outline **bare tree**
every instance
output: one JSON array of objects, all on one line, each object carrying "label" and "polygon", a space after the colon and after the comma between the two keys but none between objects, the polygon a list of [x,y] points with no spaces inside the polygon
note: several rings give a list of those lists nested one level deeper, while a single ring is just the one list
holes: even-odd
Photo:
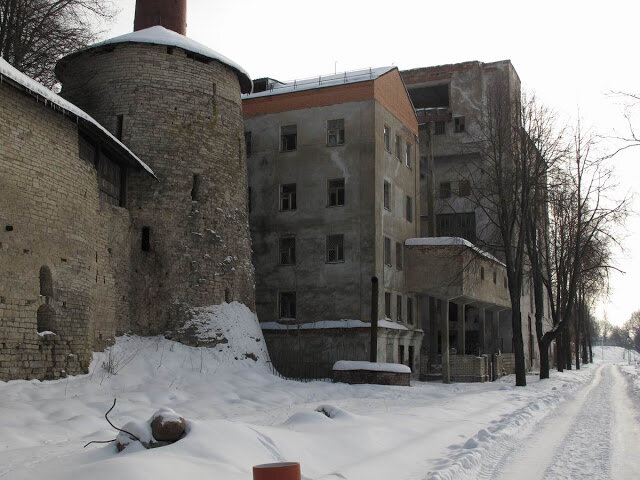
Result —
[{"label": "bare tree", "polygon": [[53,86],[56,82],[53,69],[57,60],[63,56],[96,40],[98,33],[96,29],[102,21],[112,19],[115,13],[111,0],[0,0],[0,56],[19,70],[49,87]]},{"label": "bare tree", "polygon": [[627,129],[626,133],[615,135],[610,138],[618,142],[619,146],[609,155],[612,157],[624,150],[635,147],[640,147],[640,134],[634,126],[633,121],[633,114],[640,106],[640,94],[629,93],[625,92],[613,92],[612,95],[622,98],[624,101],[624,115],[627,125]]}]

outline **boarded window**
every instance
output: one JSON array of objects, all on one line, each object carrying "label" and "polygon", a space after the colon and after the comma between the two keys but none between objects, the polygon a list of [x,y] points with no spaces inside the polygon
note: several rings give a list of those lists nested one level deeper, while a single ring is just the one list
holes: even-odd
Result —
[{"label": "boarded window", "polygon": [[441,182],[439,186],[439,197],[442,199],[450,198],[451,196],[451,183],[449,182]]},{"label": "boarded window", "polygon": [[289,125],[281,127],[281,151],[284,152],[293,151],[297,149],[297,125]]},{"label": "boarded window", "polygon": [[466,239],[472,243],[476,243],[476,229],[475,212],[469,212],[467,213],[443,214],[436,215],[436,228],[438,236],[459,237]]},{"label": "boarded window", "polygon": [[326,237],[326,259],[327,263],[331,263],[344,262],[344,236],[341,234],[337,235],[330,235]]},{"label": "boarded window", "polygon": [[295,237],[285,237],[279,239],[279,263],[282,265],[291,265],[295,264],[296,260],[295,253]]},{"label": "boarded window", "polygon": [[281,292],[279,300],[280,300],[280,318],[287,319],[296,319],[296,292]]},{"label": "boarded window", "polygon": [[125,169],[114,161],[108,156],[101,152],[98,164],[98,172],[100,195],[100,199],[105,202],[117,206],[124,206],[123,186],[125,175]]},{"label": "boarded window", "polygon": [[345,180],[343,179],[328,180],[328,206],[343,206],[345,203]]},{"label": "boarded window", "polygon": [[327,123],[327,146],[334,146],[343,145],[345,136],[344,125],[344,119],[337,119],[335,120],[329,120]]},{"label": "boarded window", "polygon": [[445,122],[443,121],[436,121],[435,124],[435,135],[444,135],[445,133]]},{"label": "boarded window", "polygon": [[287,184],[281,185],[280,190],[280,211],[296,210],[296,183],[292,184]]},{"label": "boarded window", "polygon": [[465,117],[461,116],[463,117],[456,117],[454,120],[454,129],[455,133],[461,133],[465,131]]},{"label": "boarded window", "polygon": [[87,139],[83,135],[78,135],[79,156],[82,160],[86,161],[92,165],[92,166],[96,166],[97,162],[97,154],[96,147]]},{"label": "boarded window", "polygon": [[471,195],[471,191],[470,182],[467,180],[460,180],[459,183],[458,187],[459,192],[458,193],[460,197],[467,197]]}]

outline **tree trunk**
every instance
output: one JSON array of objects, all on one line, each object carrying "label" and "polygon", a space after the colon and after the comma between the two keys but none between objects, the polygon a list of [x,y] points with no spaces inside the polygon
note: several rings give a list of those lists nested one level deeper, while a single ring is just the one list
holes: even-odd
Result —
[{"label": "tree trunk", "polygon": [[538,342],[540,357],[540,379],[548,379],[550,374],[549,363],[549,343],[542,341]]},{"label": "tree trunk", "polygon": [[581,312],[581,305],[579,310],[578,315],[574,320],[574,327],[575,337],[574,341],[575,351],[575,360],[576,370],[580,370],[580,332],[581,324],[580,320]]},{"label": "tree trunk", "polygon": [[564,366],[566,370],[572,370],[572,362],[571,339],[571,329],[569,324],[566,329],[563,333],[564,351],[565,359]]},{"label": "tree trunk", "polygon": [[512,311],[513,346],[515,359],[516,381],[516,386],[526,386],[526,370],[524,356],[524,347],[522,333],[521,313],[520,313],[519,304],[517,309]]},{"label": "tree trunk", "polygon": [[559,332],[556,337],[556,349],[557,351],[556,356],[557,372],[564,372],[565,366],[566,356],[564,352],[565,348],[564,338],[565,334],[563,332]]}]

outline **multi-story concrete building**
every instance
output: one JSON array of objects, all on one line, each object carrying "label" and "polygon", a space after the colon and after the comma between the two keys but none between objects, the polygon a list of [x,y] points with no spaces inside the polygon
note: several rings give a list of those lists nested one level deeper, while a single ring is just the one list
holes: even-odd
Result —
[{"label": "multi-story concrete building", "polygon": [[371,278],[376,275],[380,282],[378,302],[381,319],[377,354],[379,360],[417,365],[422,335],[418,317],[418,299],[406,282],[405,240],[419,236],[419,169],[416,163],[418,126],[414,111],[397,68],[379,68],[285,83],[266,78],[255,81],[256,89],[243,100],[248,157],[250,196],[250,220],[256,272],[256,307],[274,363],[284,373],[300,373],[305,368],[312,368],[318,376],[327,376],[334,361],[340,359],[368,359],[371,311]]},{"label": "multi-story concrete building", "polygon": [[[477,168],[480,162],[479,142],[483,133],[482,122],[487,109],[487,100],[498,93],[509,100],[506,104],[507,108],[519,109],[520,81],[511,61],[506,60],[490,63],[472,62],[415,69],[401,72],[411,97],[419,123],[419,144],[421,172],[421,235],[427,237],[461,237],[482,249],[500,257],[496,232],[473,192],[478,185]],[[493,316],[498,318],[497,341],[494,345],[481,342],[483,336],[477,318],[486,314],[478,306],[484,304],[481,298],[471,302],[462,298],[452,299],[452,331],[449,339],[459,353],[493,352],[498,349],[503,352],[512,353],[511,315],[505,304],[490,307]],[[534,309],[530,282],[525,281],[521,303],[523,338],[527,368],[533,367],[539,359],[535,338]],[[487,275],[486,283],[507,285],[503,271]],[[438,328],[425,313],[425,329],[431,337]],[[423,353],[432,358],[434,348],[425,342]]]}]

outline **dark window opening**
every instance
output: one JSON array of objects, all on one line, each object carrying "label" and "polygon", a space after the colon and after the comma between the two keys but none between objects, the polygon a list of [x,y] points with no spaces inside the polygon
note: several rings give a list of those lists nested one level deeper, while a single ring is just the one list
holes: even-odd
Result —
[{"label": "dark window opening", "polygon": [[402,345],[398,345],[398,363],[400,364],[404,364],[404,346]]},{"label": "dark window opening", "polygon": [[391,185],[388,181],[384,181],[383,203],[384,207],[387,211],[391,209]]},{"label": "dark window opening", "polygon": [[48,332],[56,332],[56,317],[54,309],[49,305],[41,305],[37,311],[37,333]]},{"label": "dark window opening", "polygon": [[402,155],[401,144],[401,137],[398,135],[396,135],[395,142],[395,154],[396,158],[400,160]]},{"label": "dark window opening", "polygon": [[226,288],[225,291],[225,303],[231,303],[232,299],[232,297],[230,289]]},{"label": "dark window opening", "polygon": [[119,114],[118,116],[117,114],[116,131],[116,137],[118,140],[122,140],[123,132],[124,115],[123,114]]},{"label": "dark window opening", "polygon": [[485,272],[484,267],[481,267],[480,272],[481,281],[482,280],[486,279],[485,278]]},{"label": "dark window opening", "polygon": [[279,239],[279,261],[280,265],[293,265],[296,263],[295,250],[295,237],[284,237]]},{"label": "dark window opening", "polygon": [[434,130],[435,135],[444,135],[445,133],[445,122],[443,121],[436,121],[434,127],[435,127]]},{"label": "dark window opening", "polygon": [[471,191],[470,182],[467,180],[460,180],[458,186],[458,195],[461,197],[467,197],[471,195]]},{"label": "dark window opening", "polygon": [[281,185],[280,190],[280,211],[296,210],[296,183],[290,184]]},{"label": "dark window opening", "polygon": [[174,52],[174,48],[169,46],[167,46],[166,52],[168,53],[166,54],[172,55]]},{"label": "dark window opening", "polygon": [[329,120],[327,123],[327,146],[334,146],[343,145],[345,140],[344,119],[338,119],[336,120]]},{"label": "dark window opening", "polygon": [[466,239],[472,243],[476,243],[476,227],[475,212],[470,212],[468,213],[442,214],[436,215],[436,228],[438,236],[459,237]]},{"label": "dark window opening", "polygon": [[207,64],[210,63],[210,59],[204,56],[197,54],[193,52],[186,52],[186,57],[194,60],[199,62]]},{"label": "dark window opening", "polygon": [[386,125],[384,125],[383,136],[384,134],[384,147],[387,152],[391,152],[390,143],[390,128]]},{"label": "dark window opening", "polygon": [[150,227],[146,226],[145,225],[142,229],[141,238],[141,249],[146,252],[150,251]]},{"label": "dark window opening", "polygon": [[251,131],[246,131],[244,134],[245,140],[245,144],[246,156],[248,157],[251,155],[252,151],[252,136]]},{"label": "dark window opening", "polygon": [[449,85],[445,83],[445,84],[409,88],[408,92],[415,108],[417,109],[424,108],[438,108],[449,107]]},{"label": "dark window opening", "polygon": [[450,198],[451,196],[451,183],[449,182],[441,182],[439,186],[439,197],[442,199]]},{"label": "dark window opening", "polygon": [[[407,300],[407,322],[412,325],[413,325],[414,321],[413,320],[413,299],[408,297]],[[410,359],[414,356],[410,354]],[[412,348],[411,346],[410,349]]]},{"label": "dark window opening", "polygon": [[391,317],[391,293],[387,292],[385,292],[385,317],[390,319]]},{"label": "dark window opening", "polygon": [[328,206],[344,206],[345,202],[345,180],[343,179],[328,180]]},{"label": "dark window opening", "polygon": [[497,282],[497,274],[494,270],[493,275],[493,283],[496,284]]},{"label": "dark window opening", "polygon": [[280,319],[296,319],[296,292],[280,292]]},{"label": "dark window opening", "polygon": [[465,117],[456,117],[454,120],[454,129],[455,133],[461,133],[465,131]]},{"label": "dark window opening", "polygon": [[413,206],[412,199],[410,196],[406,196],[406,220],[412,223],[413,219]]},{"label": "dark window opening", "polygon": [[40,296],[53,297],[53,282],[52,275],[50,269],[46,266],[42,266],[40,269],[39,274]]},{"label": "dark window opening", "polygon": [[396,317],[398,321],[402,321],[402,297],[401,295],[397,295],[396,302]]},{"label": "dark window opening", "polygon": [[99,154],[98,168],[97,166],[100,195],[101,200],[112,205],[124,207],[126,204],[126,199],[125,195],[126,189],[126,168],[113,161],[108,155],[101,151]]},{"label": "dark window opening", "polygon": [[341,234],[337,235],[330,235],[326,237],[326,263],[333,263],[344,262],[344,236]]},{"label": "dark window opening", "polygon": [[289,125],[281,127],[281,151],[284,152],[293,151],[297,149],[297,125]]},{"label": "dark window opening", "polygon": [[390,238],[386,237],[384,237],[384,263],[389,266],[393,265],[392,264],[391,255],[391,242]]},{"label": "dark window opening", "polygon": [[412,145],[408,142],[406,143],[405,158],[405,164],[408,168],[412,169]]},{"label": "dark window opening", "polygon": [[414,367],[414,353],[415,351],[414,346],[409,346],[408,349],[408,355],[407,364],[413,373]]},{"label": "dark window opening", "polygon": [[396,266],[397,270],[402,270],[403,268],[403,247],[402,243],[398,242],[396,242]]},{"label": "dark window opening", "polygon": [[201,191],[201,178],[199,174],[194,174],[193,176],[193,180],[191,193],[191,197],[192,201],[196,201],[194,202],[200,201]]}]

